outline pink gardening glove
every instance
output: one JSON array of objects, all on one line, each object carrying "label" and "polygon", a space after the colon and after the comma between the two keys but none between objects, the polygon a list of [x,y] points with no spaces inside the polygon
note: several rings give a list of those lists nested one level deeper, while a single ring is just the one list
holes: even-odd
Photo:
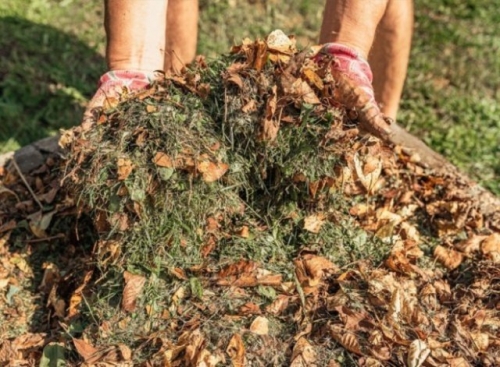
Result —
[{"label": "pink gardening glove", "polygon": [[381,136],[390,133],[390,127],[386,120],[380,112],[380,108],[375,99],[372,83],[373,75],[370,67],[367,61],[354,49],[339,43],[326,43],[315,57],[316,62],[321,63],[327,55],[332,60],[331,67],[332,74],[337,81],[338,89],[336,96],[340,102],[350,109],[356,109],[359,113],[362,127],[377,136]]},{"label": "pink gardening glove", "polygon": [[115,105],[123,96],[125,94],[136,92],[148,88],[155,79],[155,73],[143,71],[113,70],[115,71],[110,71],[101,76],[98,84],[98,88],[95,94],[88,104],[83,117],[83,122],[93,124],[96,120],[95,112],[102,108]]}]

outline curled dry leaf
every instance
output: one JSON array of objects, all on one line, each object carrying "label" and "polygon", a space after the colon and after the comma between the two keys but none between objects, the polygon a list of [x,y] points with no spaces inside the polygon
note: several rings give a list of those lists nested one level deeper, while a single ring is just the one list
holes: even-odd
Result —
[{"label": "curled dry leaf", "polygon": [[117,162],[117,168],[118,180],[126,180],[133,170],[134,166],[131,160],[127,158],[119,158]]},{"label": "curled dry leaf", "polygon": [[174,167],[174,164],[172,159],[166,154],[162,152],[157,152],[155,156],[152,161],[155,164],[160,167],[170,168]]},{"label": "curled dry leaf", "polygon": [[427,344],[419,339],[416,339],[410,344],[408,354],[407,361],[408,367],[421,367],[429,355],[431,351]]},{"label": "curled dry leaf", "polygon": [[286,295],[279,295],[274,301],[265,308],[266,312],[267,312],[275,316],[279,315],[288,307],[289,303],[291,297]]},{"label": "curled dry leaf", "polygon": [[216,163],[206,160],[199,162],[197,166],[197,170],[202,174],[202,180],[209,183],[214,182],[220,179],[229,169],[229,165],[221,162]]},{"label": "curled dry leaf", "polygon": [[125,287],[123,291],[122,306],[123,310],[128,312],[132,312],[135,310],[137,297],[139,296],[146,281],[146,278],[140,275],[133,274],[125,270],[124,275],[125,283]]},{"label": "curled dry leaf", "polygon": [[380,159],[376,159],[372,157],[367,161],[364,167],[363,167],[360,159],[357,153],[354,156],[355,171],[361,183],[368,193],[372,194],[377,186],[377,183],[381,173],[382,169],[382,162]]},{"label": "curled dry leaf", "polygon": [[363,355],[357,336],[355,334],[342,329],[342,328],[337,325],[334,325],[330,328],[330,332],[333,338],[339,343],[347,350],[358,355]]},{"label": "curled dry leaf", "polygon": [[85,362],[87,362],[92,359],[95,354],[97,353],[98,349],[94,347],[83,339],[79,339],[73,338],[73,342],[76,349],[79,355],[83,358]]},{"label": "curled dry leaf", "polygon": [[295,345],[293,349],[290,367],[303,367],[316,366],[315,363],[317,358],[316,353],[312,345],[302,336]]},{"label": "curled dry leaf", "polygon": [[234,334],[230,340],[229,344],[226,350],[227,353],[231,359],[232,365],[234,367],[244,367],[245,361],[245,349],[244,344],[242,338],[240,334]]},{"label": "curled dry leaf", "polygon": [[485,239],[481,244],[481,250],[482,254],[492,260],[496,264],[500,263],[500,234],[494,233]]},{"label": "curled dry leaf", "polygon": [[257,316],[254,320],[250,326],[250,331],[256,334],[261,335],[268,335],[269,329],[269,323],[268,319],[262,316]]},{"label": "curled dry leaf", "polygon": [[442,246],[438,245],[434,251],[434,255],[437,259],[440,262],[447,268],[450,270],[456,269],[462,262],[464,258],[463,254],[452,249],[448,249]]}]

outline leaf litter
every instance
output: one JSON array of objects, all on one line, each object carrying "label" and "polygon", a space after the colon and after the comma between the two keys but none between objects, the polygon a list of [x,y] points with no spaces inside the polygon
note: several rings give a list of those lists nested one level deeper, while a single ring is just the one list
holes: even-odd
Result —
[{"label": "leaf litter", "polygon": [[500,214],[484,215],[461,183],[436,175],[399,147],[388,145],[362,132],[355,109],[329,70],[329,61],[319,64],[312,59],[314,51],[298,51],[294,39],[277,30],[264,40],[246,39],[229,54],[209,63],[200,58],[180,75],[167,75],[150,88],[100,112],[97,125],[82,125],[64,133],[60,142],[67,150],[64,159],[50,156],[44,166],[21,178],[16,170],[2,169],[0,179],[0,297],[0,364],[5,366],[63,362],[72,365],[217,366],[385,366],[491,366],[500,365]]}]

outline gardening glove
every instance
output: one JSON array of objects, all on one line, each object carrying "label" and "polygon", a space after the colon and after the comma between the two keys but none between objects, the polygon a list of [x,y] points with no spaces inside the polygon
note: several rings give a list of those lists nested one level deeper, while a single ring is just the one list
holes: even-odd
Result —
[{"label": "gardening glove", "polygon": [[95,113],[102,108],[115,106],[124,95],[146,89],[150,86],[155,79],[155,72],[128,70],[114,70],[106,73],[100,77],[97,91],[88,104],[83,117],[83,123],[92,124],[97,120]]},{"label": "gardening glove", "polygon": [[391,132],[388,121],[383,116],[375,99],[372,83],[373,77],[371,69],[367,61],[354,49],[339,43],[326,43],[315,57],[316,62],[321,63],[327,55],[332,59],[331,68],[332,74],[337,82],[336,98],[344,105],[348,108],[358,111],[362,128],[379,137],[385,136]]}]

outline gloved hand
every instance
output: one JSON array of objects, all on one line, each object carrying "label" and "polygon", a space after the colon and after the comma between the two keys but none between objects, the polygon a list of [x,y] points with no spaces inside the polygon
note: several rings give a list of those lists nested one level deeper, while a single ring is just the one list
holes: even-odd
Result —
[{"label": "gloved hand", "polygon": [[370,67],[367,61],[354,49],[339,43],[326,43],[314,58],[319,64],[327,59],[332,60],[331,65],[331,72],[337,83],[335,97],[349,109],[355,109],[359,114],[359,118],[361,123],[361,127],[379,137],[389,134],[391,130],[388,122],[383,116],[375,99],[372,83],[373,75]]},{"label": "gloved hand", "polygon": [[122,97],[124,93],[133,93],[148,88],[155,79],[155,72],[128,70],[113,70],[115,71],[110,71],[101,76],[98,84],[98,88],[95,94],[88,104],[83,117],[83,124],[93,124],[96,120],[95,111],[100,108],[115,105]]}]

